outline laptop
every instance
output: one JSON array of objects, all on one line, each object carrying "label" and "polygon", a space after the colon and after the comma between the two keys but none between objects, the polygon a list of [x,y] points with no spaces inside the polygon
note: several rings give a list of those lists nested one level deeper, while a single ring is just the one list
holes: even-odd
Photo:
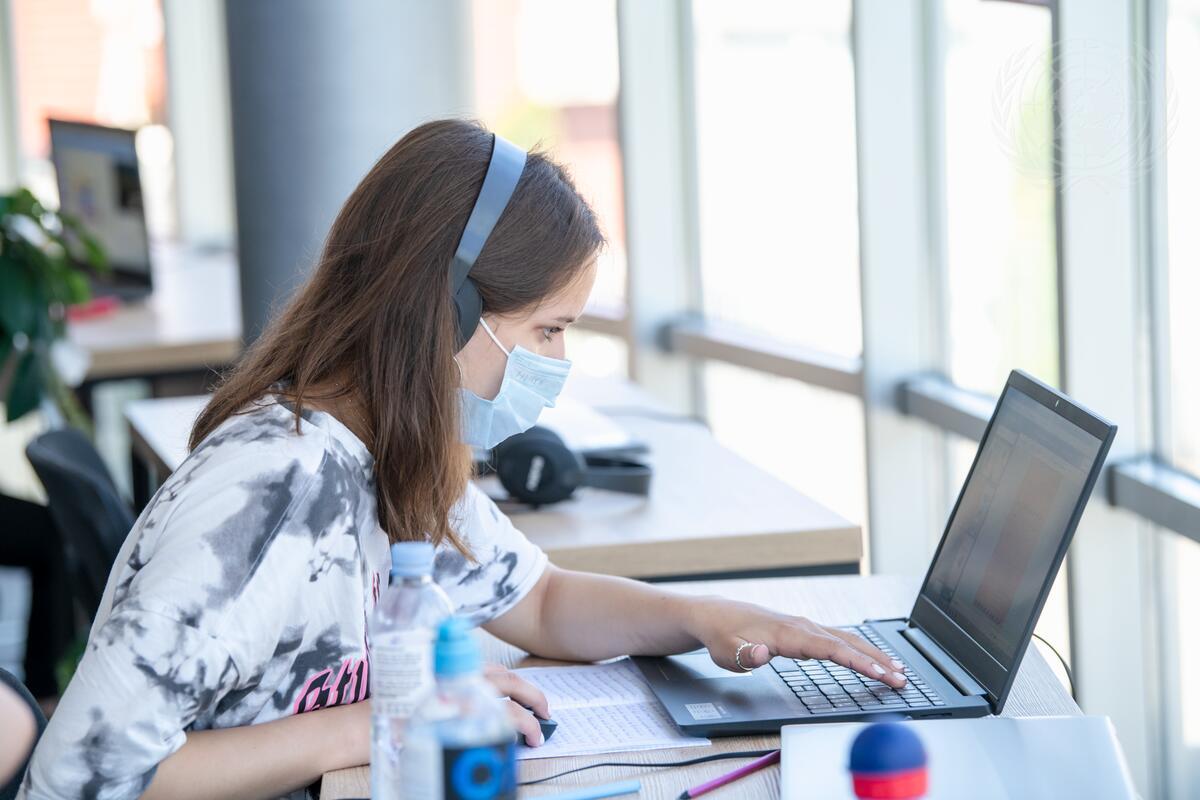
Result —
[{"label": "laptop", "polygon": [[97,239],[105,250],[109,266],[107,273],[92,277],[92,289],[98,295],[113,295],[128,300],[144,297],[152,291],[151,255],[143,199],[143,189],[136,147],[136,131],[50,118],[51,159],[55,169],[61,211],[78,219]]},{"label": "laptop", "polygon": [[720,669],[703,650],[670,657],[637,657],[634,661],[677,726],[685,733],[702,736],[776,732],[783,724],[862,720],[886,713],[914,718],[979,716],[1001,713],[1036,623],[1114,437],[1117,427],[1025,373],[1013,370],[996,405],[911,612],[907,618],[869,620],[849,628],[906,665],[907,683],[900,691],[826,660],[798,660],[776,656],[768,665],[741,675]]}]

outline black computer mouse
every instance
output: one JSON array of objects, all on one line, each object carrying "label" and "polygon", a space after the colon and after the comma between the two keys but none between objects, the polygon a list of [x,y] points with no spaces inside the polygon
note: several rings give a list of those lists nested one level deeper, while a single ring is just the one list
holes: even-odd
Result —
[{"label": "black computer mouse", "polygon": [[533,714],[536,720],[538,721],[543,738],[543,743],[549,740],[557,728],[558,723],[552,719],[544,719],[538,716],[532,708],[525,706],[526,710]]},{"label": "black computer mouse", "polygon": [[543,737],[543,742],[548,741],[557,729],[558,723],[552,719],[543,719],[539,717],[537,718]]}]

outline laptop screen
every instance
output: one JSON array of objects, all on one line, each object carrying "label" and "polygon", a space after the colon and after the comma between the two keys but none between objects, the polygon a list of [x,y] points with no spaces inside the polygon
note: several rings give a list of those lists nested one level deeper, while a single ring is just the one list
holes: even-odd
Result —
[{"label": "laptop screen", "polygon": [[49,120],[52,153],[59,193],[61,210],[78,218],[102,244],[113,270],[121,274],[110,277],[148,283],[151,265],[141,183],[134,131],[59,120]]},{"label": "laptop screen", "polygon": [[[1090,432],[1059,412],[1057,394],[1045,388],[1039,401],[1010,381],[997,408],[926,579],[921,596],[970,637],[1005,674],[1014,669],[1027,643],[1029,632],[1060,563],[1063,550],[1090,490],[1092,476],[1112,436],[1098,438],[1109,426],[1088,425]],[[1063,398],[1062,405],[1092,421],[1098,421]]]}]

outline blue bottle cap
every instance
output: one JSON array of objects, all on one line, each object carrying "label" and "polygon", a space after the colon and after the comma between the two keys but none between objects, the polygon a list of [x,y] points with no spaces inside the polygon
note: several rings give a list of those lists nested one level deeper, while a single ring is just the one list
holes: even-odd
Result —
[{"label": "blue bottle cap", "polygon": [[471,633],[471,627],[463,618],[452,616],[443,621],[438,628],[434,652],[434,672],[439,677],[453,677],[478,672],[481,668],[481,658],[478,646]]},{"label": "blue bottle cap", "polygon": [[418,577],[431,574],[434,560],[434,547],[428,542],[399,542],[391,545],[391,557],[392,563],[390,574],[393,579],[407,577]]}]

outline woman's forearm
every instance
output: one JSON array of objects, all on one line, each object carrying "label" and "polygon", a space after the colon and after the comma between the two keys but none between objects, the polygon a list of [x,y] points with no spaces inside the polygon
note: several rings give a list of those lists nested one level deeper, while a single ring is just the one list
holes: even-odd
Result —
[{"label": "woman's forearm", "polygon": [[257,725],[188,733],[184,746],[162,762],[143,797],[147,800],[202,798],[273,798],[307,786],[327,771],[366,763],[369,750],[369,717],[368,702],[312,711]]},{"label": "woman's forearm", "polygon": [[523,602],[486,626],[491,633],[538,656],[569,660],[599,660],[622,655],[666,655],[704,646],[716,664],[735,673],[766,665],[776,654],[787,658],[829,660],[897,688],[905,685],[903,665],[855,633],[744,602],[724,598],[687,596],[628,579],[562,570],[550,566]]},{"label": "woman's forearm", "polygon": [[547,658],[586,661],[599,660],[621,655],[658,655],[688,651],[700,645],[692,624],[696,599],[630,579],[550,568],[526,601],[538,614],[512,614],[487,627],[491,632],[531,653]]}]

